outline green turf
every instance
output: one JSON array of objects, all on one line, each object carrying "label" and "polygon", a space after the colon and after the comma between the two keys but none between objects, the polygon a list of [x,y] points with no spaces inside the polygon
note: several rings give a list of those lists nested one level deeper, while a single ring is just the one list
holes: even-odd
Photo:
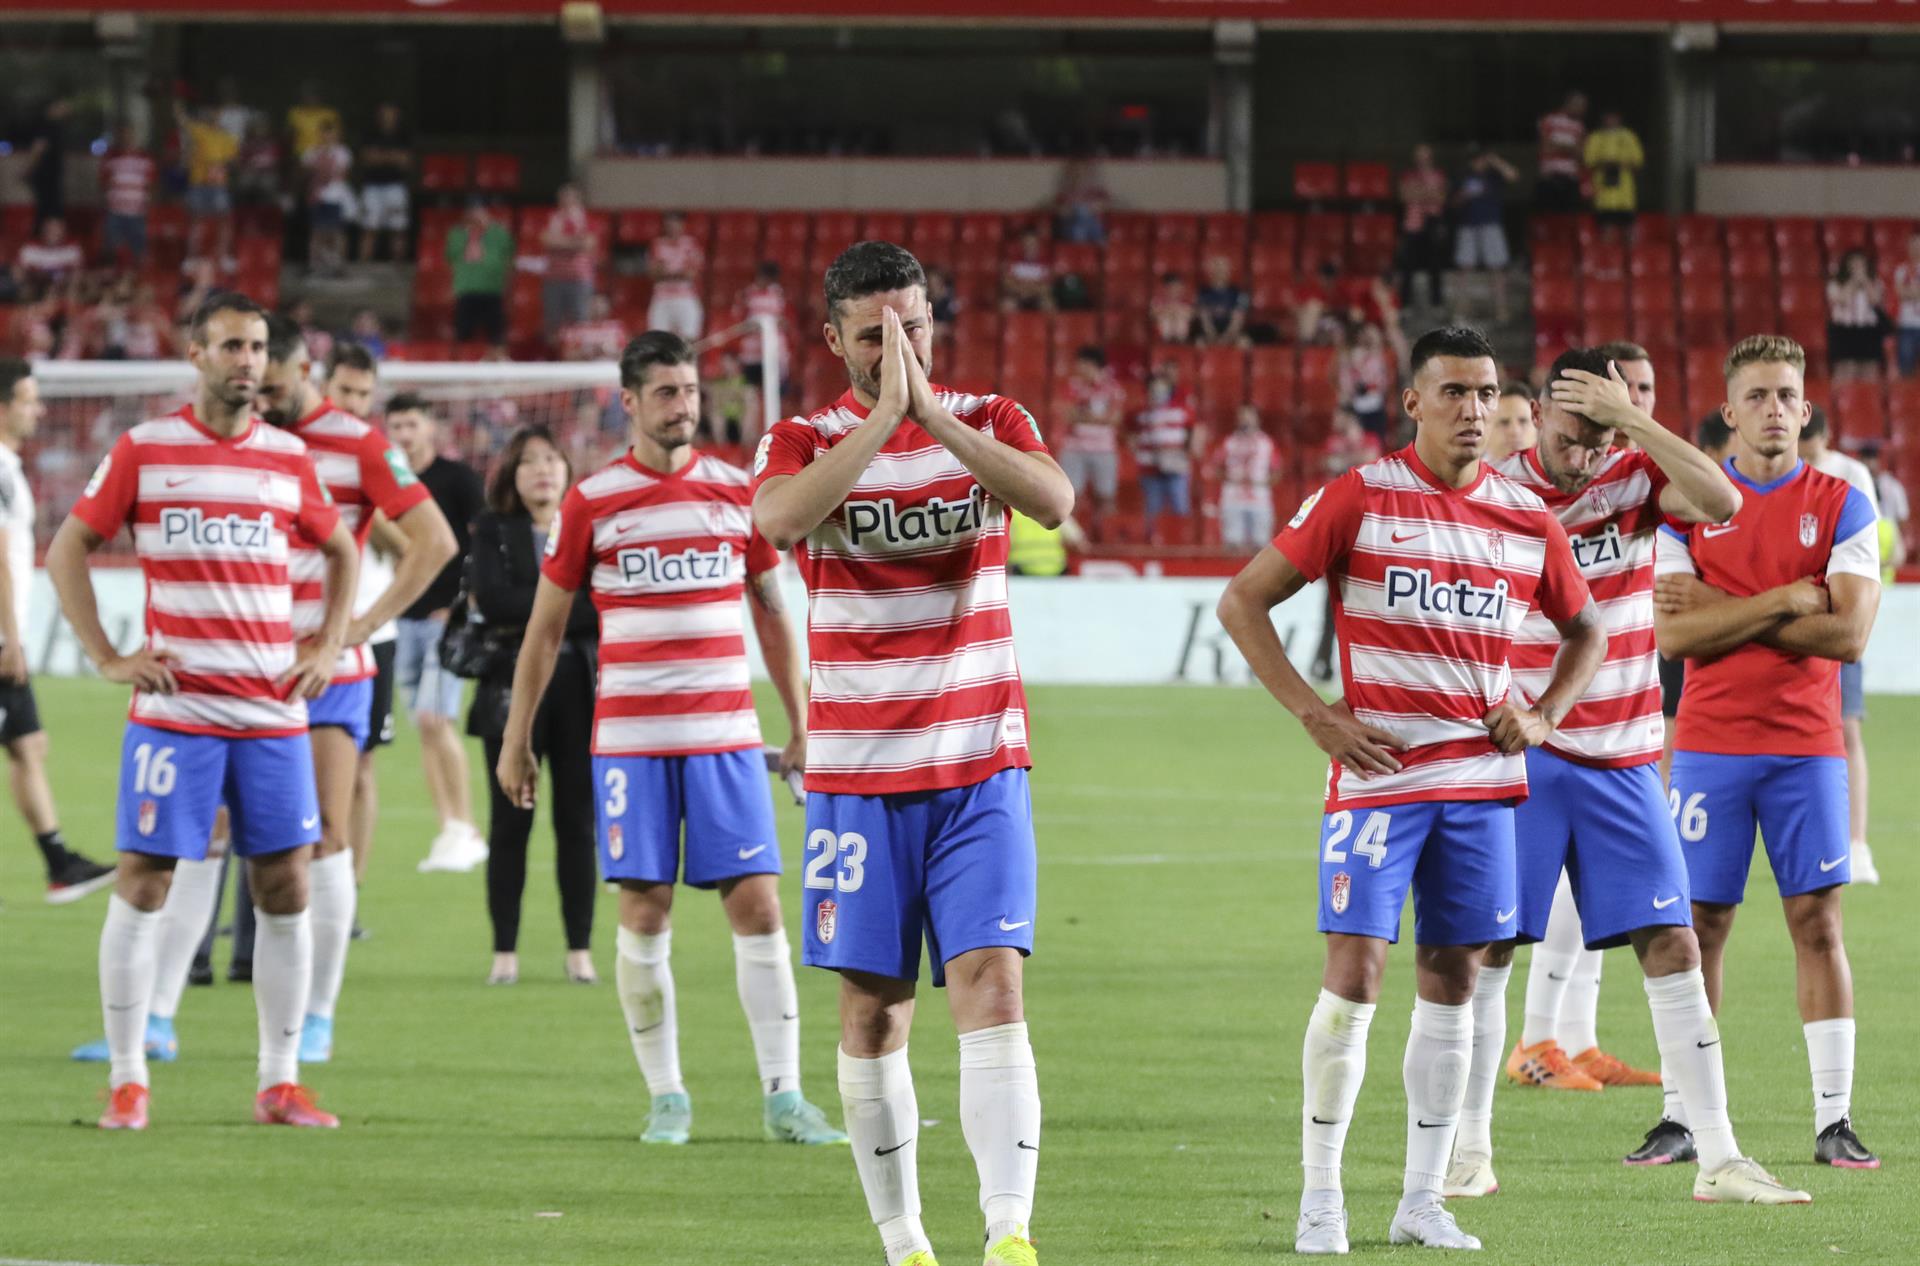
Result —
[{"label": "green turf", "polygon": [[[849,1155],[760,1143],[757,1086],[723,923],[710,896],[688,894],[675,939],[685,1065],[697,1112],[693,1146],[657,1151],[635,1142],[645,1100],[611,989],[566,984],[547,842],[537,841],[518,987],[490,989],[482,877],[415,874],[432,826],[410,734],[381,758],[385,812],[362,913],[375,938],[354,946],[332,1065],[310,1073],[324,1104],[344,1117],[338,1134],[259,1129],[249,1124],[255,1022],[247,990],[226,984],[188,992],[180,1023],[186,1058],[154,1069],[154,1127],[142,1137],[93,1131],[104,1070],[65,1062],[66,1049],[100,1030],[94,957],[103,899],[59,910],[41,904],[34,851],[9,815],[0,887],[0,1257],[150,1264],[363,1263],[873,1263],[881,1260]],[[1252,1263],[1289,1253],[1298,1187],[1299,1038],[1318,983],[1313,850],[1323,763],[1275,706],[1248,689],[1056,689],[1032,692],[1043,908],[1028,994],[1048,1124],[1035,1230],[1048,1263]],[[1782,920],[1763,862],[1732,951],[1723,1024],[1736,1123],[1744,1147],[1817,1198],[1809,1209],[1699,1207],[1688,1199],[1693,1170],[1629,1172],[1618,1161],[1657,1114],[1657,1089],[1580,1096],[1500,1089],[1495,1126],[1502,1194],[1457,1208],[1494,1263],[1920,1261],[1920,1225],[1907,1184],[1920,1122],[1920,1079],[1905,1060],[1920,1044],[1910,965],[1920,936],[1904,915],[1915,892],[1920,700],[1874,701],[1876,837],[1885,886],[1850,894],[1848,929],[1862,1016],[1856,1117],[1887,1169],[1845,1174],[1812,1165],[1810,1092]],[[948,1266],[979,1260],[976,1182],[956,1116],[956,1047],[940,996],[928,990],[912,1048],[924,1127],[919,1152],[927,1225]],[[1404,950],[1393,959],[1347,1158],[1355,1253],[1379,1257],[1398,1190],[1404,1126],[1400,1072],[1412,976]],[[108,854],[123,694],[97,683],[41,682],[67,836],[80,848]],[[1601,1033],[1612,1050],[1645,1065],[1656,1059],[1635,966],[1624,950],[1609,956]],[[833,980],[801,972],[808,1091],[835,1118]],[[780,808],[793,908],[799,816]],[[602,897],[597,960],[611,976],[612,897]],[[1517,1025],[1524,969],[1509,994]]]}]

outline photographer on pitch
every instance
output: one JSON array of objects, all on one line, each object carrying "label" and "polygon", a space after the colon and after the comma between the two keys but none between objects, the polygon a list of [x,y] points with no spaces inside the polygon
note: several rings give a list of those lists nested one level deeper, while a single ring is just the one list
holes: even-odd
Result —
[{"label": "photographer on pitch", "polygon": [[[487,509],[475,519],[465,575],[466,628],[448,631],[447,666],[478,680],[466,732],[483,740],[489,784],[487,887],[495,954],[489,984],[512,984],[518,979],[517,941],[533,810],[518,808],[501,789],[493,772],[499,762],[516,658],[540,576],[540,561],[572,474],[568,460],[548,430],[538,426],[520,429],[510,440],[487,489]],[[566,974],[578,984],[597,981],[589,951],[597,880],[591,747],[599,625],[588,588],[582,587],[574,602],[554,677],[533,724],[533,748],[549,765],[557,879],[567,942]]]}]

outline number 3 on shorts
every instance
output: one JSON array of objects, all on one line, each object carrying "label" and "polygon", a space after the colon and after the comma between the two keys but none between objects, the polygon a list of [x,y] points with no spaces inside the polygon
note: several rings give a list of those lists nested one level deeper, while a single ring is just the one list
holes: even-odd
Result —
[{"label": "number 3 on shorts", "polygon": [[617,819],[625,814],[627,807],[628,776],[625,770],[617,768],[610,768],[605,771],[604,779],[607,795],[604,805],[605,817],[610,820]]},{"label": "number 3 on shorts", "polygon": [[[1351,851],[1366,858],[1370,867],[1377,869],[1383,864],[1387,851],[1387,836],[1390,826],[1390,814],[1380,811],[1368,813]],[[1332,814],[1328,821],[1329,829],[1322,860],[1331,863],[1344,863],[1349,855],[1340,847],[1353,829],[1353,814],[1345,809]]]},{"label": "number 3 on shorts", "polygon": [[[822,828],[810,833],[805,850],[811,855],[817,850],[819,855],[810,857],[804,871],[804,887],[831,890],[837,888],[842,894],[858,891],[864,881],[863,865],[867,855],[868,840],[856,831],[837,836],[832,831]],[[827,874],[837,857],[841,861],[837,875]]]}]

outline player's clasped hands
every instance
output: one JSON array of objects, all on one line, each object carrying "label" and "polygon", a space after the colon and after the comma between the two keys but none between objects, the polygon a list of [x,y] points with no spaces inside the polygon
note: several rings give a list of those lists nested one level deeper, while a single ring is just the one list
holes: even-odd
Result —
[{"label": "player's clasped hands", "polygon": [[130,685],[143,692],[158,694],[173,694],[177,688],[171,665],[178,661],[171,654],[144,647],[129,654],[116,656],[102,662],[99,666],[100,675],[106,680],[120,684]]},{"label": "player's clasped hands", "polygon": [[1484,719],[1496,747],[1508,754],[1517,754],[1542,744],[1551,733],[1552,727],[1537,710],[1517,707],[1509,700],[1504,700],[1486,714]]},{"label": "player's clasped hands", "polygon": [[884,311],[882,334],[883,346],[879,369],[880,391],[873,412],[895,419],[906,418],[911,405],[911,393],[905,361],[910,354],[904,329],[895,310],[888,306]]},{"label": "player's clasped hands", "polygon": [[1343,698],[1307,718],[1305,729],[1317,746],[1346,769],[1363,779],[1377,775],[1397,772],[1403,767],[1394,753],[1405,750],[1406,744],[1389,732],[1357,720]]},{"label": "player's clasped hands", "polygon": [[1570,368],[1563,371],[1550,386],[1551,397],[1555,403],[1602,426],[1618,426],[1632,419],[1635,412],[1626,383],[1614,362],[1608,361],[1608,376],[1604,377],[1584,370]]}]

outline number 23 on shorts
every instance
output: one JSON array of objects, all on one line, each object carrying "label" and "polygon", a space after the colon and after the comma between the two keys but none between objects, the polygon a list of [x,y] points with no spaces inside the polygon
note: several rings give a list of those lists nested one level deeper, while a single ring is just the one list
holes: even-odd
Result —
[{"label": "number 23 on shorts", "polygon": [[805,848],[808,859],[804,871],[803,886],[809,889],[836,890],[843,894],[858,891],[865,880],[864,865],[869,847],[867,839],[857,831],[837,835],[831,830],[821,828],[809,833]]}]

